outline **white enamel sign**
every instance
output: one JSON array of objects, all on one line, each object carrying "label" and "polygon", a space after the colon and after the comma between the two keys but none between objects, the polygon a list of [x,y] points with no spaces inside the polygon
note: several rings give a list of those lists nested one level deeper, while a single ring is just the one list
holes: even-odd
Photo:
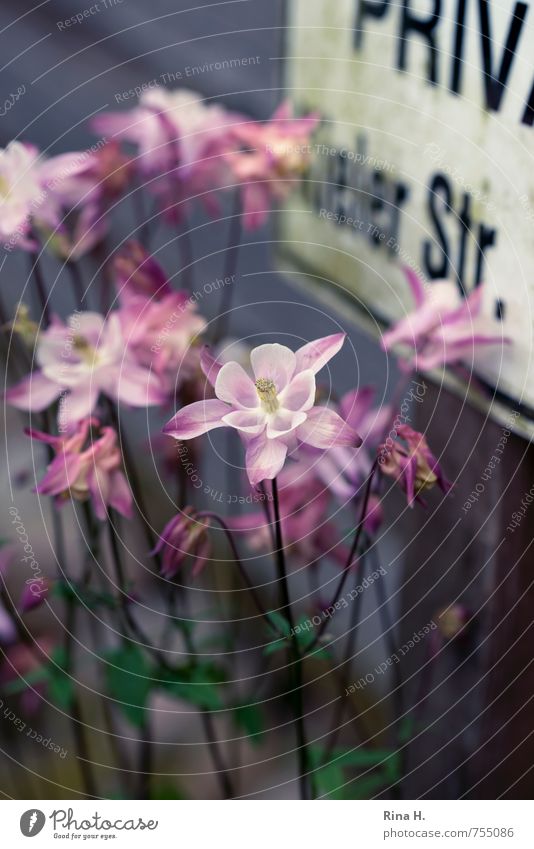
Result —
[{"label": "white enamel sign", "polygon": [[409,265],[427,279],[450,278],[466,293],[483,280],[486,290],[485,313],[495,316],[515,342],[508,350],[476,354],[475,373],[494,390],[502,405],[521,411],[525,425],[534,415],[534,369],[532,365],[534,293],[534,9],[524,2],[473,0],[289,0],[286,86],[299,111],[318,110],[325,119],[312,145],[311,179],[289,200],[279,229],[285,255],[331,290],[330,280],[356,297],[352,299],[364,312],[388,323],[406,313],[412,303],[401,265]]}]

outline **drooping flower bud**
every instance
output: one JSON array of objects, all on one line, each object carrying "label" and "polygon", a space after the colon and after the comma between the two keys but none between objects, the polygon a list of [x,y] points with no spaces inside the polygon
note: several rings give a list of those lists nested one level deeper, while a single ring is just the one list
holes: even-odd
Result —
[{"label": "drooping flower bud", "polygon": [[198,575],[205,565],[210,556],[211,548],[207,531],[210,523],[205,519],[198,519],[192,508],[188,507],[182,512],[173,517],[164,528],[156,545],[151,554],[162,554],[161,575],[168,579],[172,579],[184,564],[189,556],[192,560],[192,570],[193,576]]}]

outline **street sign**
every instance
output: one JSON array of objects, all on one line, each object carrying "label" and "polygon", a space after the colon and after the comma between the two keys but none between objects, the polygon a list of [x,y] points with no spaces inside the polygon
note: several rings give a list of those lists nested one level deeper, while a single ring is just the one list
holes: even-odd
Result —
[{"label": "street sign", "polygon": [[468,293],[481,282],[485,282],[484,314],[495,317],[514,344],[502,350],[482,349],[475,357],[474,372],[494,397],[490,411],[500,420],[509,419],[510,408],[519,413],[513,427],[526,435],[534,435],[534,368],[533,363],[534,261],[534,10],[521,1],[492,4],[484,0],[317,0],[289,0],[286,54],[286,86],[299,111],[318,110],[325,119],[311,146],[311,169],[300,190],[290,197],[280,219],[281,256],[309,275],[328,299],[336,292],[349,295],[358,312],[377,327],[387,325],[414,307],[402,268],[407,264],[429,281],[445,277],[455,281],[461,293]]}]

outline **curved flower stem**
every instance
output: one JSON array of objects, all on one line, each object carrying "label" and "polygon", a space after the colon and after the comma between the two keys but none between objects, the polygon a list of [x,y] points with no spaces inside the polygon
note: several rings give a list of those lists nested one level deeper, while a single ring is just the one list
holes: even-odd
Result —
[{"label": "curved flower stem", "polygon": [[240,557],[234,537],[229,527],[221,516],[216,513],[209,511],[202,511],[197,514],[197,519],[209,519],[217,522],[224,532],[229,543],[233,557],[242,578],[257,608],[259,613],[273,631],[275,631],[277,637],[283,637],[269,617],[269,616],[247,574]]},{"label": "curved flower stem", "polygon": [[[351,548],[342,575],[335,593],[328,606],[333,607],[339,599],[341,595],[355,558],[358,546],[364,527],[371,490],[372,483],[378,467],[378,461],[376,458],[367,479],[359,520]],[[328,618],[324,618],[318,628],[315,638],[306,650],[307,655],[315,648],[323,633],[328,623]]]},{"label": "curved flower stem", "polygon": [[120,603],[125,625],[132,635],[163,669],[173,672],[172,666],[166,660],[164,655],[157,647],[153,646],[141,627],[137,623],[133,617],[129,607],[129,597],[126,586],[126,580],[120,552],[115,524],[111,519],[108,514],[108,527],[109,537],[113,560],[120,597]]},{"label": "curved flower stem", "polygon": [[282,610],[288,620],[291,631],[291,663],[295,721],[297,739],[299,782],[301,799],[305,800],[309,799],[308,788],[308,779],[309,763],[304,721],[303,696],[303,663],[294,626],[285,561],[285,557],[277,482],[275,477],[272,481],[272,490],[274,510],[274,526],[276,542],[276,557]]},{"label": "curved flower stem", "polygon": [[216,345],[228,333],[235,283],[233,279],[236,274],[242,235],[242,208],[240,190],[238,186],[235,190],[226,251],[226,258],[223,276],[224,281],[231,280],[229,283],[225,282],[219,309],[219,313],[215,323],[213,335],[213,344]]}]

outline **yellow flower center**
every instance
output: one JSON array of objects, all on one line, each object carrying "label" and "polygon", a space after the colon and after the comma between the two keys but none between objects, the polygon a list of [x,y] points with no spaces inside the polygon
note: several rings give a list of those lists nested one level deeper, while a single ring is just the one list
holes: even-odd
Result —
[{"label": "yellow flower center", "polygon": [[90,344],[86,338],[80,335],[75,335],[73,339],[73,346],[75,350],[84,362],[91,365],[96,363],[97,357],[96,349]]},{"label": "yellow flower center", "polygon": [[10,191],[10,187],[9,183],[6,178],[0,175],[0,197],[5,198],[9,197]]},{"label": "yellow flower center", "polygon": [[268,413],[274,413],[278,410],[279,406],[275,384],[271,379],[260,378],[254,383],[260,400],[262,408]]}]

